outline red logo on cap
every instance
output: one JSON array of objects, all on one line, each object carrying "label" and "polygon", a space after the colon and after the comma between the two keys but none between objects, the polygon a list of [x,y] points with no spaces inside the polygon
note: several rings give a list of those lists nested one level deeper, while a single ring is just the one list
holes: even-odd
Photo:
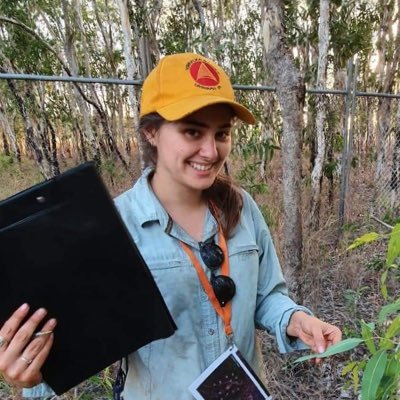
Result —
[{"label": "red logo on cap", "polygon": [[216,70],[213,66],[206,62],[201,60],[197,60],[192,63],[189,68],[190,73],[194,81],[198,84],[202,86],[209,87],[215,87],[219,84],[220,80],[218,74]]}]

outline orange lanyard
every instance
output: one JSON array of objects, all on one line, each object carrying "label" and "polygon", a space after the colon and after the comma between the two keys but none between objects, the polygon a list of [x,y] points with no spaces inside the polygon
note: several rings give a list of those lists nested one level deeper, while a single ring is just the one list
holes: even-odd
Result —
[{"label": "orange lanyard", "polygon": [[[210,301],[218,314],[223,319],[225,332],[228,338],[232,338],[233,332],[231,325],[232,307],[232,300],[227,303],[224,307],[222,307],[216,297],[213,289],[204,271],[199,262],[187,244],[180,242],[184,251],[186,252],[195,268],[197,272],[200,281]],[[219,227],[219,243],[224,255],[224,259],[221,270],[222,275],[229,276],[229,260],[226,241],[220,226]]]}]

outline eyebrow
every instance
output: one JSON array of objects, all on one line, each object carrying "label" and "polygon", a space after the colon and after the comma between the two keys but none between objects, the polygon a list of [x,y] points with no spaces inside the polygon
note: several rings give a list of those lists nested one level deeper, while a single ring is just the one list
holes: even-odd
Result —
[{"label": "eyebrow", "polygon": [[[184,119],[183,118],[182,123],[187,124],[198,126],[204,128],[209,128],[209,125],[206,123],[199,121],[191,119]],[[219,126],[218,129],[232,128],[232,124],[230,122]]]}]

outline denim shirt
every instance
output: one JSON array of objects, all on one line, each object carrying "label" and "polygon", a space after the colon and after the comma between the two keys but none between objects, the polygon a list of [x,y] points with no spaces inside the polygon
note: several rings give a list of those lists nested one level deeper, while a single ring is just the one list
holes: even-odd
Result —
[{"label": "denim shirt", "polygon": [[[116,198],[115,203],[126,225],[148,266],[161,292],[178,329],[171,337],[150,343],[128,356],[128,372],[123,395],[125,400],[188,400],[193,398],[187,388],[213,361],[227,349],[228,345],[223,322],[214,309],[201,285],[195,270],[179,241],[188,244],[209,278],[211,273],[202,262],[199,251],[199,244],[171,219],[156,197],[148,181],[151,170],[147,169],[132,188]],[[263,329],[274,335],[280,352],[286,352],[307,348],[301,341],[288,339],[286,328],[293,311],[301,310],[311,314],[309,310],[293,302],[287,295],[287,289],[267,225],[256,204],[249,194],[243,191],[244,204],[239,223],[227,242],[230,266],[230,275],[236,284],[236,293],[232,301],[232,325],[234,342],[258,375],[263,379],[261,352],[256,339],[256,328]],[[209,210],[205,217],[203,241],[213,236],[217,240],[218,225]],[[32,389],[24,389],[24,396],[37,397],[46,395],[46,385],[42,384]]]}]

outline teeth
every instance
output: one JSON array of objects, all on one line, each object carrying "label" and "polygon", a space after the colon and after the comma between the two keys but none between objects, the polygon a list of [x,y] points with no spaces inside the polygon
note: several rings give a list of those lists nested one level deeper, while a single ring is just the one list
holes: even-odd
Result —
[{"label": "teeth", "polygon": [[200,171],[206,171],[211,169],[212,165],[204,165],[191,162],[190,164],[192,167],[193,168]]}]

